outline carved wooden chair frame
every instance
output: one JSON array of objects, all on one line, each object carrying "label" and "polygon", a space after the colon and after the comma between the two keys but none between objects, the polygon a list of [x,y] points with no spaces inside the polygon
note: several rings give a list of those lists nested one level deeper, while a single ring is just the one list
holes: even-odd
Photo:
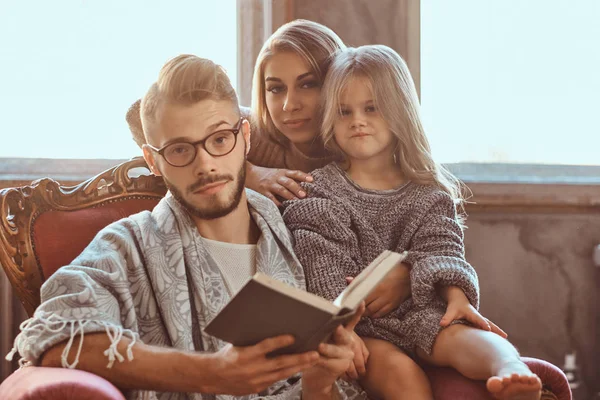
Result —
[{"label": "carved wooden chair frame", "polygon": [[130,176],[130,171],[136,168],[148,168],[142,157],[136,157],[99,174],[75,186],[61,186],[55,179],[43,178],[21,187],[0,189],[0,263],[30,317],[40,302],[40,288],[43,283],[43,273],[36,255],[32,234],[32,227],[37,217],[44,212],[52,210],[63,211],[73,211],[81,209],[97,207],[107,203],[128,199],[158,199],[163,198],[167,190],[162,179],[152,175]]}]

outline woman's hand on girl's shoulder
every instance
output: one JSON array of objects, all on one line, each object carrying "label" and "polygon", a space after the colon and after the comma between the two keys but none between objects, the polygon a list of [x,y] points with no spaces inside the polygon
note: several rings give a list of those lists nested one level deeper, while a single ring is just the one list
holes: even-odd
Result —
[{"label": "woman's hand on girl's shoulder", "polygon": [[262,194],[270,199],[279,207],[282,201],[300,199],[306,197],[306,193],[300,185],[303,182],[312,182],[313,179],[311,175],[301,171],[284,169],[268,168],[262,167],[247,163],[246,187],[256,191]]}]

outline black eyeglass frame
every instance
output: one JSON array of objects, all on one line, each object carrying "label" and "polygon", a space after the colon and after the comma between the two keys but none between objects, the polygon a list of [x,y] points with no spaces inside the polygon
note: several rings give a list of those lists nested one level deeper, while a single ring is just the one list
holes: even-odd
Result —
[{"label": "black eyeglass frame", "polygon": [[[221,157],[230,154],[235,148],[237,144],[238,133],[240,132],[243,122],[246,118],[240,117],[239,121],[233,128],[227,129],[221,129],[212,133],[203,139],[195,142],[181,141],[172,142],[164,146],[159,149],[149,144],[146,144],[150,149],[162,156],[165,161],[170,165],[174,167],[185,167],[193,163],[197,156],[198,150],[198,146],[201,145],[206,152],[213,157]],[[192,145],[194,152],[193,156],[188,163],[181,165],[176,165],[172,163],[164,156],[164,152],[171,146],[184,143]],[[232,147],[228,152],[221,154],[212,154],[207,148],[205,144],[210,138],[224,132],[231,132],[234,136],[234,143]]]}]

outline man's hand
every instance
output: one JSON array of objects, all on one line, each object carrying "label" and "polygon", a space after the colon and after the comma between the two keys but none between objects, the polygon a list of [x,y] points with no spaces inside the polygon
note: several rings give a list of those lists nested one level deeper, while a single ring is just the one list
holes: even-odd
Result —
[{"label": "man's hand", "polygon": [[[400,263],[397,267],[390,271],[386,277],[369,295],[366,299],[366,309],[364,316],[375,318],[381,318],[398,308],[400,304],[410,297],[411,293],[410,276],[410,267],[406,264]],[[349,284],[354,279],[351,277],[346,277]]]},{"label": "man's hand", "polygon": [[334,332],[332,338],[332,343],[322,343],[319,347],[319,352],[322,358],[315,367],[309,369],[303,373],[303,398],[318,399],[328,399],[335,398],[334,385],[335,381],[345,373],[353,362],[354,357],[353,346],[354,348],[353,333],[354,328],[359,321],[364,310],[364,304],[362,304],[353,317],[344,327],[338,326]]},{"label": "man's hand", "polygon": [[306,194],[299,183],[304,182],[312,182],[313,178],[309,174],[296,170],[266,168],[257,166],[247,162],[247,169],[246,186],[264,195],[273,201],[278,206],[282,205],[278,198],[286,200],[291,200],[304,198]]},{"label": "man's hand", "polygon": [[354,332],[352,332],[353,342],[353,348],[352,348],[354,355],[353,363],[351,363],[347,371],[346,370],[346,375],[351,379],[356,380],[365,375],[366,373],[366,365],[370,354],[363,340]]},{"label": "man's hand", "polygon": [[272,358],[267,358],[267,354],[275,350],[291,345],[294,340],[292,336],[286,335],[267,339],[253,346],[243,347],[236,347],[232,345],[228,345],[213,355],[214,367],[211,372],[212,376],[208,379],[209,385],[204,391],[205,393],[240,395],[255,394],[267,388],[277,381],[288,378],[293,375],[312,367],[319,361],[319,355],[316,351],[293,355],[283,355]]},{"label": "man's hand", "polygon": [[481,315],[477,309],[471,305],[464,292],[459,287],[453,286],[449,286],[441,289],[442,296],[447,303],[447,309],[445,314],[440,321],[440,326],[447,327],[455,320],[463,319],[469,322],[474,326],[484,330],[492,332],[497,334],[504,338],[507,338],[507,334],[495,324]]}]

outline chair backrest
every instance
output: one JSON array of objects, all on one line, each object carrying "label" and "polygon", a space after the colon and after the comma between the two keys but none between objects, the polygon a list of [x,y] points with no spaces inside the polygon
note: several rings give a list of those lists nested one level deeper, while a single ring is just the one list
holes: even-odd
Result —
[{"label": "chair backrest", "polygon": [[62,186],[52,179],[44,178],[22,187],[0,189],[0,262],[8,278],[30,316],[40,303],[40,288],[44,281],[60,267],[68,264],[79,255],[101,229],[115,221],[144,210],[151,210],[165,194],[167,190],[162,179],[153,175],[141,174],[139,168],[147,168],[144,158],[138,157],[107,170],[75,186]]}]

